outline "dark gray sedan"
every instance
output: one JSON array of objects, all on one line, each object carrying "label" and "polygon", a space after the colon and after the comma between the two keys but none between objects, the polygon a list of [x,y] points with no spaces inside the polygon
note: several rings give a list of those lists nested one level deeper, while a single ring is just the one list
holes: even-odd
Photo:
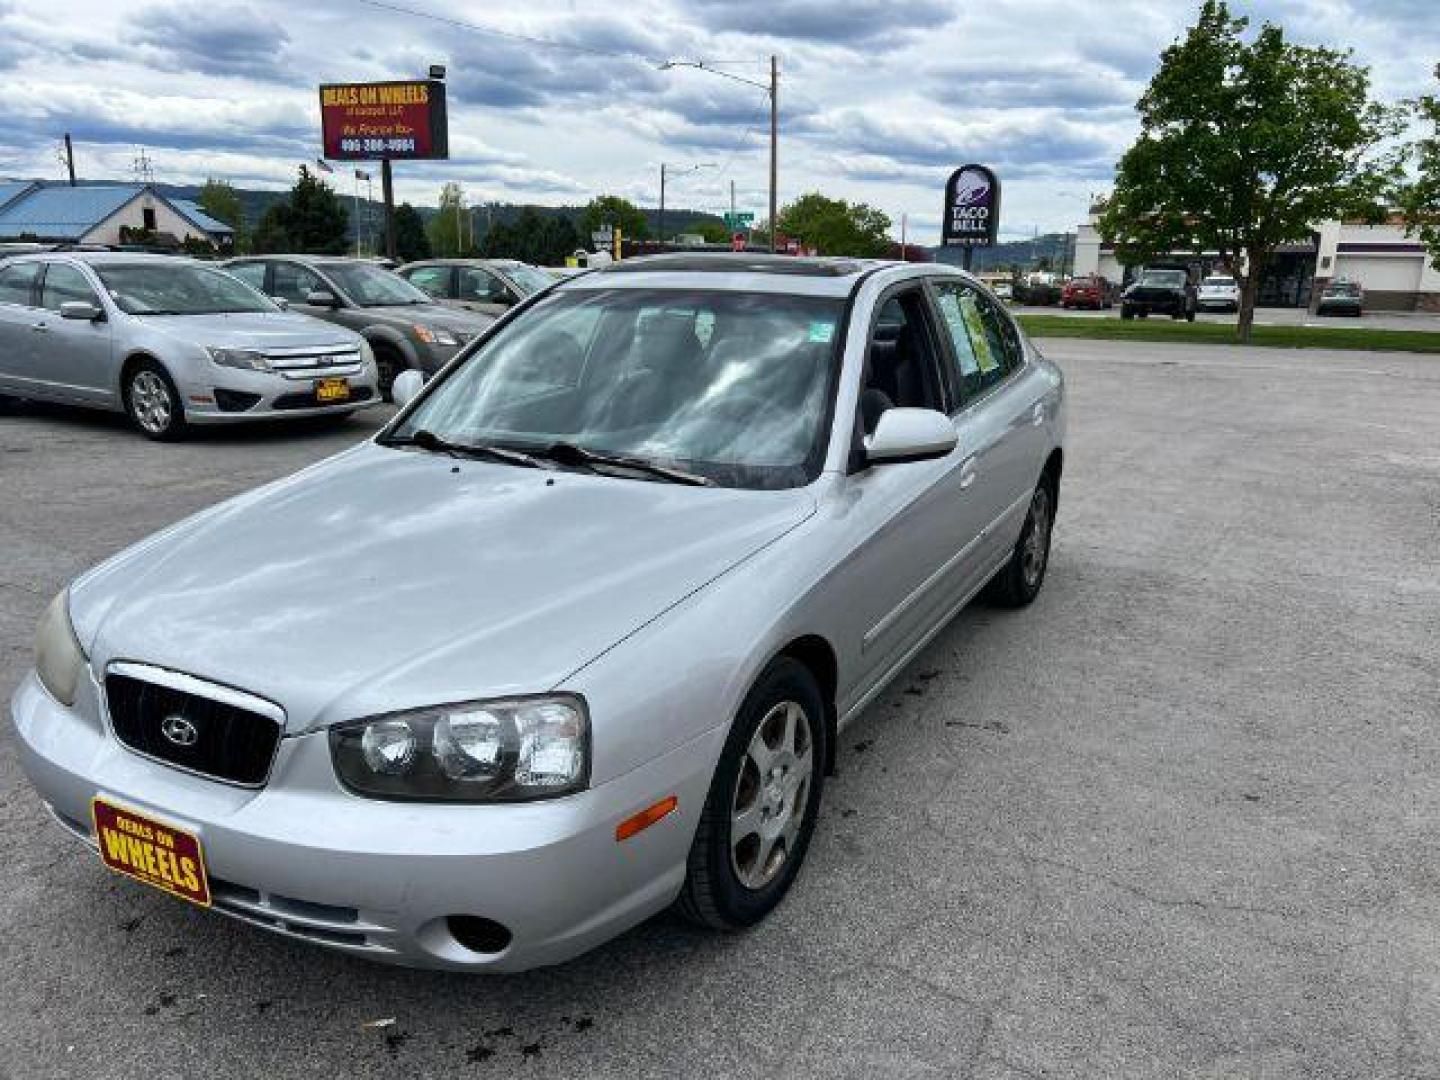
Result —
[{"label": "dark gray sedan", "polygon": [[494,321],[492,316],[446,308],[392,272],[366,260],[339,257],[298,255],[267,255],[229,260],[224,268],[269,296],[285,301],[295,309],[357,331],[372,347],[379,371],[381,391],[387,396],[397,373],[412,368],[432,375],[466,344]]},{"label": "dark gray sedan", "polygon": [[554,284],[555,279],[538,268],[517,260],[503,259],[437,259],[411,263],[399,268],[398,274],[436,300],[449,306],[498,317],[521,300]]}]

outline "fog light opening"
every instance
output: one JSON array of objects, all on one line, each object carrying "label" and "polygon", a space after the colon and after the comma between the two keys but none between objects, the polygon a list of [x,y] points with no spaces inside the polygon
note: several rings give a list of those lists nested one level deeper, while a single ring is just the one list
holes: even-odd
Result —
[{"label": "fog light opening", "polygon": [[472,915],[448,915],[445,922],[450,933],[461,946],[473,952],[484,954],[496,954],[505,950],[511,942],[513,936],[510,930],[494,920]]}]

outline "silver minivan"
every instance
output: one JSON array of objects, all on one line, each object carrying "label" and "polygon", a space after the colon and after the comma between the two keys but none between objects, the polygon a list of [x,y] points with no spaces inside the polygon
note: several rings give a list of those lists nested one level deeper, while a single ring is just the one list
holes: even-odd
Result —
[{"label": "silver minivan", "polygon": [[285,309],[230,274],[187,258],[108,252],[50,252],[16,256],[0,262],[0,397],[50,401],[127,412],[144,435],[157,440],[180,438],[188,425],[321,415],[342,417],[380,402],[375,362],[369,346],[355,333]]}]

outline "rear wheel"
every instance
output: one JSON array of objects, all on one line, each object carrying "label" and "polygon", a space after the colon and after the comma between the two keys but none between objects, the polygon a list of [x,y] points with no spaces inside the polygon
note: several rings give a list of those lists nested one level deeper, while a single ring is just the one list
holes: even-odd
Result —
[{"label": "rear wheel", "polygon": [[155,361],[144,360],[131,369],[127,377],[124,392],[126,410],[143,435],[157,441],[173,441],[184,436],[186,428],[183,405],[179,394],[165,369]]},{"label": "rear wheel", "polygon": [[1132,320],[1135,316],[1134,310],[1127,305],[1122,304],[1121,309],[1121,320]]},{"label": "rear wheel", "polygon": [[765,670],[742,705],[716,769],[688,859],[686,880],[676,904],[680,913],[692,921],[714,929],[733,930],[756,924],[780,903],[800,870],[813,831],[821,799],[826,746],[825,709],[820,689],[809,669],[792,658],[780,657]]},{"label": "rear wheel", "polygon": [[1049,557],[1056,500],[1055,482],[1047,475],[1034,490],[1025,522],[1010,559],[987,587],[986,599],[995,604],[1006,607],[1022,607],[1032,602],[1043,584]]}]

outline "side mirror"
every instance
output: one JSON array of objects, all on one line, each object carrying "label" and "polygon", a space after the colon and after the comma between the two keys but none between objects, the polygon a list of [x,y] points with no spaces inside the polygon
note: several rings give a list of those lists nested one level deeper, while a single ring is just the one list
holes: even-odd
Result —
[{"label": "side mirror", "polygon": [[425,375],[417,369],[409,368],[398,374],[391,386],[391,393],[393,402],[397,408],[403,408],[411,402],[423,388],[425,381]]},{"label": "side mirror", "polygon": [[83,321],[97,321],[104,317],[103,310],[93,303],[88,301],[66,301],[61,304],[59,312],[63,319]]},{"label": "side mirror", "polygon": [[340,301],[334,294],[326,290],[312,290],[306,296],[305,303],[310,306],[336,308],[340,307]]},{"label": "side mirror", "polygon": [[290,305],[287,298],[280,296],[271,296],[270,299],[282,310],[289,310]]},{"label": "side mirror", "polygon": [[951,419],[937,410],[894,406],[881,414],[874,434],[864,439],[867,461],[872,464],[899,463],[932,459],[945,456],[957,445],[958,435]]}]

